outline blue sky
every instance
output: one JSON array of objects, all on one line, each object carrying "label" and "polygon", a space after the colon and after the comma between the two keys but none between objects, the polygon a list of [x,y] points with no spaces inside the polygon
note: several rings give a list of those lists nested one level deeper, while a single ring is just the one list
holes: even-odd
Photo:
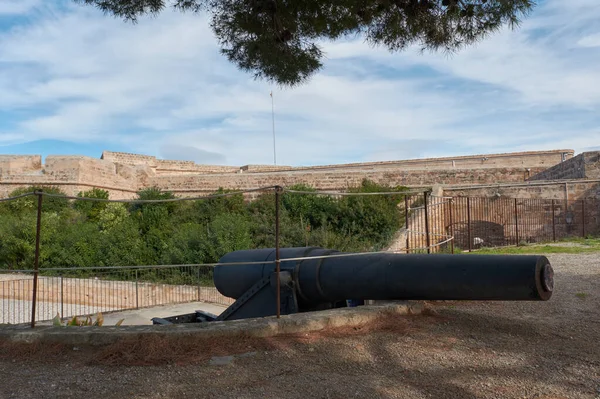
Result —
[{"label": "blue sky", "polygon": [[516,31],[504,30],[452,56],[419,52],[415,49],[392,54],[383,49],[370,47],[360,40],[321,44],[327,55],[325,68],[306,85],[293,89],[279,89],[237,70],[220,55],[205,17],[171,12],[131,25],[66,0],[0,0],[0,154],[47,154],[100,156],[103,150],[136,152],[168,159],[182,159],[205,163],[240,165],[273,162],[270,90],[274,90],[278,164],[309,165],[547,149],[573,149],[578,152],[600,148],[600,4],[597,0],[541,0],[533,13]]}]

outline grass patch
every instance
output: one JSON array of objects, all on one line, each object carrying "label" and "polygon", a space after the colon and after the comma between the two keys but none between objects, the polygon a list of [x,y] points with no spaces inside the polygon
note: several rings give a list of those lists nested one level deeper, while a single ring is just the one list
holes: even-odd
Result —
[{"label": "grass patch", "polygon": [[474,254],[550,254],[555,253],[576,254],[600,252],[600,238],[572,238],[553,243],[528,244],[521,246],[517,246],[493,248],[484,248],[471,252]]},{"label": "grass patch", "polygon": [[580,299],[586,299],[588,295],[588,294],[583,292],[579,292],[574,295]]}]

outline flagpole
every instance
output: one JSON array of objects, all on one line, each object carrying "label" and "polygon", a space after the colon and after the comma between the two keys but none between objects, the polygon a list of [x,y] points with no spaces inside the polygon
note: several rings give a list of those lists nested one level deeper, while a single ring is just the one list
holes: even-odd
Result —
[{"label": "flagpole", "polygon": [[272,123],[273,141],[274,161],[274,165],[276,165],[276,149],[275,132],[275,128],[274,109],[274,100],[273,93],[271,90],[270,94],[272,101]]}]

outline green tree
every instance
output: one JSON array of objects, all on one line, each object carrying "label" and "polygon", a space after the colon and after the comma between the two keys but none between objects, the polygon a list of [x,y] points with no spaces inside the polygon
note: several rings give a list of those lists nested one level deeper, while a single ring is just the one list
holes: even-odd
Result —
[{"label": "green tree", "polygon": [[126,207],[123,203],[116,203],[108,203],[98,214],[97,221],[99,230],[103,232],[108,232],[122,224],[129,217],[129,213]]},{"label": "green tree", "polygon": [[[240,194],[198,201],[133,204],[129,207],[122,203],[103,203],[103,207],[88,206],[89,202],[76,202],[72,208],[66,198],[45,197],[47,207],[42,211],[40,266],[42,270],[52,267],[79,268],[68,275],[90,276],[94,266],[114,266],[164,264],[192,264],[217,262],[224,254],[235,250],[271,247],[275,246],[275,197],[272,190],[247,203]],[[348,191],[359,193],[398,192],[398,195],[345,196],[340,199],[323,195],[286,193],[281,197],[280,218],[280,247],[318,246],[346,251],[366,251],[386,246],[403,221],[403,211],[398,205],[402,203],[404,187],[385,187],[366,180],[359,186]],[[32,269],[35,251],[36,225],[36,205],[34,197],[27,197],[4,204],[0,221],[0,269]],[[138,198],[146,200],[175,199],[173,194],[153,188],[139,192]],[[171,282],[190,281],[189,270],[183,269],[171,277]],[[164,274],[150,272],[142,278],[166,282]],[[107,192],[99,190],[80,194],[87,197],[106,198]],[[296,190],[314,192],[313,188],[301,185],[292,187]],[[20,190],[25,193],[36,188]],[[89,271],[78,269],[88,267]]]},{"label": "green tree", "polygon": [[[250,229],[255,248],[271,248],[275,246],[275,224],[276,220],[275,203],[275,195],[271,192],[261,194],[261,195],[249,204],[248,208],[250,220]],[[305,241],[304,227],[290,217],[289,212],[283,207],[280,208],[280,246],[284,247],[303,246]]]},{"label": "green tree", "polygon": [[[14,213],[35,212],[37,209],[38,197],[35,195],[30,195],[15,200],[3,203],[1,207],[3,213]],[[42,212],[59,212],[69,207],[69,200],[65,198],[50,196],[44,196],[42,200]],[[50,186],[30,186],[28,187],[20,188],[15,190],[9,194],[9,197],[16,197],[25,194],[37,192],[41,191],[45,193],[59,196],[63,196],[67,195],[58,188]]]},{"label": "green tree", "polygon": [[59,223],[60,229],[60,233],[46,231],[42,237],[46,237],[41,247],[41,251],[43,255],[42,263],[41,267],[89,267],[96,266],[101,237],[96,223],[88,222],[70,223],[64,220]]},{"label": "green tree", "polygon": [[[96,201],[76,200],[74,203],[74,208],[78,210],[90,220],[93,221],[97,221],[100,213],[105,209],[108,203],[103,201]],[[101,189],[94,188],[90,190],[78,193],[77,197],[82,198],[87,198],[105,200],[109,200],[109,192],[105,190]]]},{"label": "green tree", "polygon": [[120,223],[112,225],[104,234],[100,234],[101,239],[99,240],[98,247],[96,251],[96,259],[95,263],[99,266],[131,266],[144,264],[146,246],[140,234],[139,227],[135,220],[131,218],[127,218]]},{"label": "green tree", "polygon": [[210,223],[207,238],[206,246],[207,262],[216,262],[224,255],[229,252],[244,249],[253,249],[250,227],[250,224],[247,218],[243,215],[232,213],[225,213],[218,216]]},{"label": "green tree", "polygon": [[186,223],[179,226],[171,237],[171,241],[162,255],[162,261],[166,264],[194,264],[207,262],[206,246],[208,233],[206,226],[195,223]]},{"label": "green tree", "polygon": [[[152,229],[166,230],[170,228],[171,224],[170,216],[175,212],[180,203],[174,202],[138,203],[132,203],[130,208],[132,216],[136,219],[141,229],[144,235]],[[176,198],[174,194],[167,192],[155,187],[142,190],[138,193],[138,199],[148,201],[167,200],[171,200]]]},{"label": "green tree", "polygon": [[221,188],[212,194],[217,195],[231,194],[229,195],[214,198],[210,198],[203,200],[199,200],[195,202],[195,212],[197,212],[197,219],[199,223],[204,224],[212,222],[218,215],[227,213],[241,215],[247,213],[247,208],[242,193],[232,194],[233,190],[226,190]]},{"label": "green tree", "polygon": [[[35,213],[31,212],[23,214],[18,214],[6,215],[0,218],[0,268],[13,269],[33,269],[34,265],[36,230],[36,224],[37,218]],[[40,236],[40,267],[48,267],[50,258],[52,260],[53,247],[61,244],[57,244],[56,240],[60,233],[64,233],[61,221],[61,214],[54,212],[45,212],[42,214]]]},{"label": "green tree", "polygon": [[358,237],[372,244],[371,249],[379,250],[387,245],[395,233],[402,225],[404,221],[404,216],[400,210],[399,205],[404,198],[401,192],[406,190],[406,187],[392,187],[380,185],[365,179],[359,187],[347,190],[351,193],[388,193],[399,192],[399,195],[381,195],[347,196],[342,199],[340,205],[340,214],[335,224],[338,231],[354,237]]},{"label": "green tree", "polygon": [[[286,192],[282,197],[282,205],[289,213],[290,217],[296,220],[300,220],[301,224],[310,229],[319,227],[327,224],[332,220],[337,218],[339,211],[339,202],[327,195],[307,194],[303,194]],[[291,190],[306,192],[317,192],[314,188],[304,185],[295,185],[288,188]]]},{"label": "green tree", "polygon": [[253,73],[256,78],[263,78],[284,85],[296,85],[305,81],[322,67],[324,54],[318,43],[324,41],[333,41],[360,34],[370,44],[384,47],[391,51],[400,51],[414,44],[428,50],[455,51],[466,45],[470,45],[505,26],[513,27],[532,10],[535,4],[533,0],[280,0],[73,0],[79,3],[95,6],[106,13],[134,22],[142,15],[157,15],[170,5],[182,12],[206,13],[210,16],[211,26],[221,47],[221,52],[233,63],[243,70]]},{"label": "green tree", "polygon": [[35,245],[35,234],[36,219],[33,214],[22,215],[11,214],[0,217],[0,268],[12,270],[17,269],[28,269],[33,268],[33,264]]}]

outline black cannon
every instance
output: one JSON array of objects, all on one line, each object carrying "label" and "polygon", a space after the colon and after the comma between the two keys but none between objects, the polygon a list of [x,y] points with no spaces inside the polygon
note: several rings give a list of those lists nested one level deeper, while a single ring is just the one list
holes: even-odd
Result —
[{"label": "black cannon", "polygon": [[[412,254],[377,253],[373,254],[352,254],[314,247],[280,249],[280,313],[286,314],[327,309],[345,306],[347,300],[443,300],[546,301],[553,295],[553,269],[545,256],[535,256]],[[214,268],[214,283],[220,294],[237,300],[218,317],[206,312],[198,311],[194,314],[162,319],[153,319],[154,324],[167,324],[185,322],[201,322],[219,320],[232,320],[276,315],[276,280],[275,249],[259,249],[235,251],[221,258],[219,263],[241,263],[234,265],[221,265]]]}]

